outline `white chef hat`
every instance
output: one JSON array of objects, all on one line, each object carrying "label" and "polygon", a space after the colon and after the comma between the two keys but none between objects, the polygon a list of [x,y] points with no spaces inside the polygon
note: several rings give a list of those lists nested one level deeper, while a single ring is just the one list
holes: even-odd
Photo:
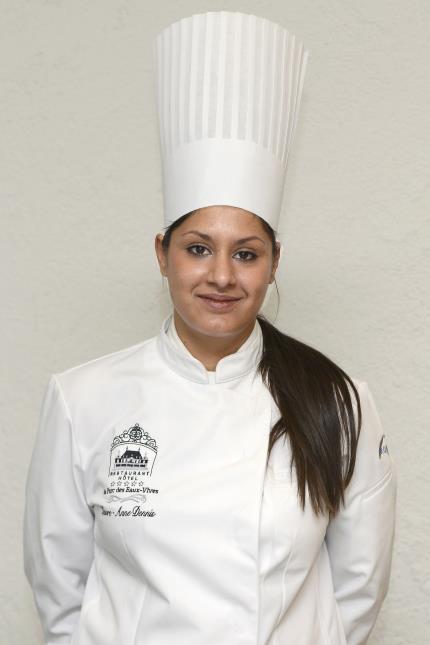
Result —
[{"label": "white chef hat", "polygon": [[265,18],[236,11],[209,11],[181,19],[164,28],[155,38],[153,47],[156,75],[156,95],[163,174],[164,220],[166,226],[190,211],[212,205],[227,205],[236,206],[259,215],[277,230],[283,192],[288,155],[296,126],[308,54],[301,42],[282,26]]}]

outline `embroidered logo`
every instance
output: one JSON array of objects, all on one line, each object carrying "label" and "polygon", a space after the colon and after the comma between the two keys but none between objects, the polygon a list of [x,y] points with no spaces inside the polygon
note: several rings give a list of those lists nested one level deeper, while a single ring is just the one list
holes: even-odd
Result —
[{"label": "embroidered logo", "polygon": [[388,448],[386,443],[385,434],[383,434],[380,441],[379,446],[379,456],[380,460],[383,454],[388,454]]},{"label": "embroidered logo", "polygon": [[[148,488],[147,483],[152,474],[157,453],[157,443],[137,422],[135,424],[114,437],[111,445],[108,478],[108,483],[104,491],[105,499],[109,503],[133,501],[143,505],[146,501],[148,493],[158,493],[158,489]],[[142,510],[139,504],[131,510],[123,510],[122,506],[115,512],[111,510],[103,510],[104,515],[155,515],[155,511]]]}]

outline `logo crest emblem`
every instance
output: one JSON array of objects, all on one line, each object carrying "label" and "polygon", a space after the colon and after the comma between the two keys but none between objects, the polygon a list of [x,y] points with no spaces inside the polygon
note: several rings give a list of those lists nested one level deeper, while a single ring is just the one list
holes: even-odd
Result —
[{"label": "logo crest emblem", "polygon": [[380,441],[379,446],[379,458],[380,460],[383,454],[388,454],[388,448],[386,442],[385,434],[383,434]]},{"label": "logo crest emblem", "polygon": [[[111,444],[109,464],[108,483],[104,490],[105,499],[108,503],[132,501],[142,504],[146,502],[148,493],[158,493],[157,489],[147,487],[148,479],[152,475],[158,449],[156,441],[137,422],[135,424],[114,437]],[[156,514],[153,512],[140,511],[140,506],[136,506],[132,514]],[[104,511],[105,514],[111,514],[111,511]],[[126,512],[121,510],[121,514]]]},{"label": "logo crest emblem", "polygon": [[151,475],[157,452],[157,445],[155,440],[135,422],[135,425],[125,430],[120,434],[114,437],[111,446],[109,476],[115,476],[121,470],[131,470],[143,476],[149,476]]}]

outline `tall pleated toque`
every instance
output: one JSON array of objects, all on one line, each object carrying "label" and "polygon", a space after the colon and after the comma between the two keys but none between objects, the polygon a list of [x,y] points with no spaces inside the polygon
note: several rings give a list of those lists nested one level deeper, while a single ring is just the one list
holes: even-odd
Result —
[{"label": "tall pleated toque", "polygon": [[288,157],[296,127],[309,51],[286,28],[265,18],[240,12],[210,11],[178,20],[165,28],[155,37],[153,47],[156,75],[156,95],[163,174],[164,220],[166,226],[190,211],[210,205],[227,204],[248,210],[262,217],[276,230],[278,225]]}]

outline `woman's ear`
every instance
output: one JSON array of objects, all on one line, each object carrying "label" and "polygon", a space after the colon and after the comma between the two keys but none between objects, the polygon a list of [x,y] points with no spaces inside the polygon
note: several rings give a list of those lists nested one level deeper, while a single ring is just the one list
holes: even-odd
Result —
[{"label": "woman's ear", "polygon": [[154,242],[155,250],[160,270],[162,276],[166,276],[167,266],[167,259],[165,251],[162,245],[162,241],[164,237],[164,233],[157,233]]},{"label": "woman's ear", "polygon": [[275,278],[275,274],[278,267],[280,258],[282,254],[282,244],[280,241],[276,241],[276,251],[275,255],[273,259],[272,268],[270,279],[270,283],[272,283],[273,282]]}]

